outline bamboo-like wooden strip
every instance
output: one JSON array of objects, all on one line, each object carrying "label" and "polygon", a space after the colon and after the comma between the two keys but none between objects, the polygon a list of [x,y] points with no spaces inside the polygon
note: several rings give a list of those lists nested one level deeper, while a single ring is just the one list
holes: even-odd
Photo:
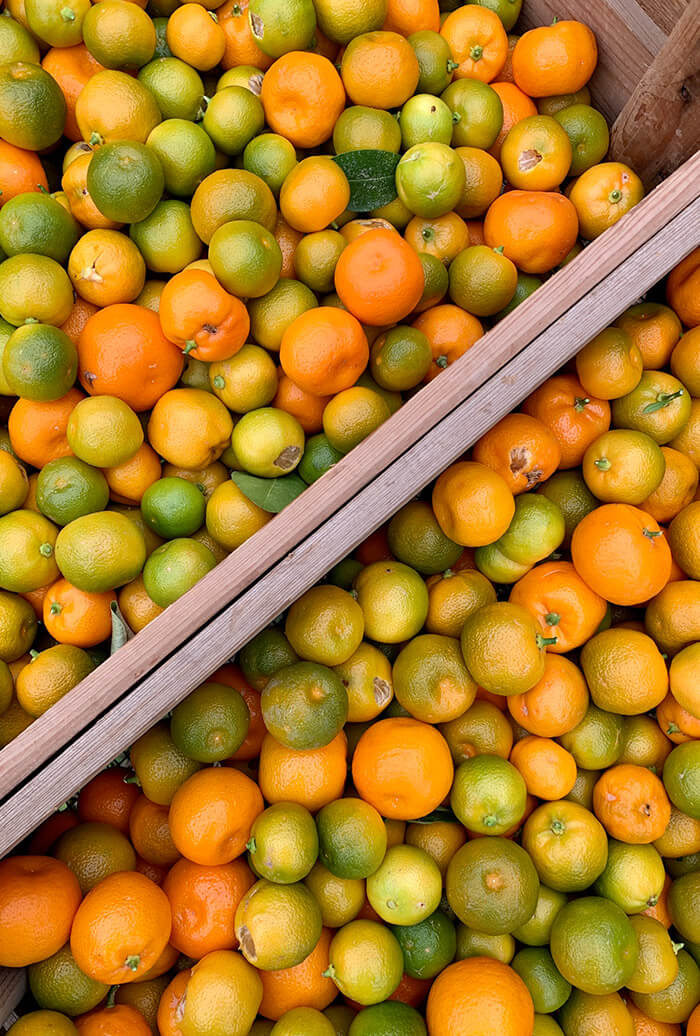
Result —
[{"label": "bamboo-like wooden strip", "polygon": [[562,270],[472,347],[466,355],[407,402],[394,416],[198,584],[0,752],[0,799],[93,721],[172,652],[405,451],[419,438],[543,331],[700,194],[700,154],[687,163],[607,233],[588,246],[579,257]]},{"label": "bamboo-like wooden strip", "polygon": [[574,19],[584,21],[595,33],[599,51],[599,62],[590,85],[595,105],[604,113],[609,122],[613,122],[657,53],[666,41],[666,33],[636,0],[612,0],[602,3],[597,0],[584,4],[579,0],[526,0],[518,25],[519,31],[550,23],[554,20]]},{"label": "bamboo-like wooden strip", "polygon": [[690,0],[667,40],[628,99],[614,124],[611,136],[611,154],[617,160],[625,162],[636,170],[648,188],[652,186],[686,157],[700,148],[700,0]]},{"label": "bamboo-like wooden strip", "polygon": [[412,497],[539,384],[577,352],[580,347],[648,289],[700,241],[700,199],[696,200],[571,308],[462,403],[287,556],[277,566],[185,644],[3,804],[5,822],[0,832],[0,856],[11,849],[53,810],[167,712],[370,533]]},{"label": "bamboo-like wooden strip", "polygon": [[25,969],[16,968],[0,968],[0,1028],[4,1031],[11,1021],[14,1021],[13,1012],[26,992],[27,982]]}]

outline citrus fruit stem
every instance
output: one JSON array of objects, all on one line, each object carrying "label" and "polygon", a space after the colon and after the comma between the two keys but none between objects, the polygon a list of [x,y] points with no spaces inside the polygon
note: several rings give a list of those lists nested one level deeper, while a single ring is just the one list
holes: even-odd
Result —
[{"label": "citrus fruit stem", "polygon": [[138,968],[141,960],[140,955],[129,955],[125,960],[125,966],[131,970],[135,972]]},{"label": "citrus fruit stem", "polygon": [[657,397],[656,401],[647,405],[643,410],[643,413],[654,413],[665,407],[675,399],[683,397],[684,392],[683,388],[671,393],[660,393]]}]

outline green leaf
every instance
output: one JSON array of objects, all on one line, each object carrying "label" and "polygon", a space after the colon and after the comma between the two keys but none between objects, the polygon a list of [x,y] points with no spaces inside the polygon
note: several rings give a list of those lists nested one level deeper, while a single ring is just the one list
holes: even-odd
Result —
[{"label": "green leaf", "polygon": [[254,476],[244,472],[233,471],[230,477],[247,498],[264,510],[273,513],[278,513],[308,487],[301,477],[294,473],[287,475],[269,479]]},{"label": "green leaf", "polygon": [[351,195],[348,208],[355,212],[367,212],[390,203],[397,197],[395,182],[395,172],[400,156],[392,152],[372,149],[363,149],[347,152],[334,156],[334,160],[343,170],[350,184]]},{"label": "green leaf", "polygon": [[129,640],[135,635],[126,622],[116,602],[112,602],[110,606],[112,621],[112,632],[110,648],[110,654],[113,654]]}]

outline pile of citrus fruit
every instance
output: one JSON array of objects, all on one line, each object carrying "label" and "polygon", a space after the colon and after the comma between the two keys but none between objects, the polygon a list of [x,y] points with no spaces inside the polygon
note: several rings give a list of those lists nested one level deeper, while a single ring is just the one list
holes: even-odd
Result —
[{"label": "pile of citrus fruit", "polygon": [[[253,640],[38,829],[18,854],[0,862],[0,966],[28,968],[29,996],[12,1036],[562,1036],[698,1036],[700,1030],[700,253],[699,248],[670,273],[664,295],[632,306],[438,478],[428,494],[411,502]],[[14,664],[18,699],[0,718],[6,731],[42,680],[32,675],[52,650]]]},{"label": "pile of citrus fruit", "polygon": [[565,21],[513,35],[522,0],[493,0],[439,9],[438,0],[201,0],[99,0],[7,0],[0,24],[0,422],[0,585],[0,628],[18,631],[16,656],[32,645],[35,612],[60,649],[53,689],[27,710],[37,716],[91,667],[86,650],[106,642],[116,599],[128,626],[136,633],[391,415],[407,397],[467,351],[488,328],[641,199],[643,186],[631,168],[605,160],[610,136],[586,86],[598,61],[594,33],[579,21]]}]

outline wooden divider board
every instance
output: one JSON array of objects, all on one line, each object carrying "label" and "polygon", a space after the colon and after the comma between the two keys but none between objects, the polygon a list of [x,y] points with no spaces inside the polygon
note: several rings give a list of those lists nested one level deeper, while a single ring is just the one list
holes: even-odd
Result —
[{"label": "wooden divider board", "polygon": [[230,603],[414,444],[420,438],[545,330],[700,195],[700,153],[689,161],[605,234],[586,247],[582,253],[475,344],[470,351],[412,398],[387,422],[195,586],[0,752],[0,800],[66,745]]},{"label": "wooden divider board", "polygon": [[14,1012],[15,1007],[19,1004],[27,989],[26,971],[22,969],[0,968],[0,1032],[5,1032],[16,1019]]},{"label": "wooden divider board", "polygon": [[384,521],[425,486],[537,386],[662,277],[700,242],[700,201],[699,197],[586,295],[483,384],[475,389],[454,410],[293,550],[284,559],[128,693],[102,717],[2,804],[4,823],[0,832],[0,856],[7,852],[48,815],[165,714]]}]

